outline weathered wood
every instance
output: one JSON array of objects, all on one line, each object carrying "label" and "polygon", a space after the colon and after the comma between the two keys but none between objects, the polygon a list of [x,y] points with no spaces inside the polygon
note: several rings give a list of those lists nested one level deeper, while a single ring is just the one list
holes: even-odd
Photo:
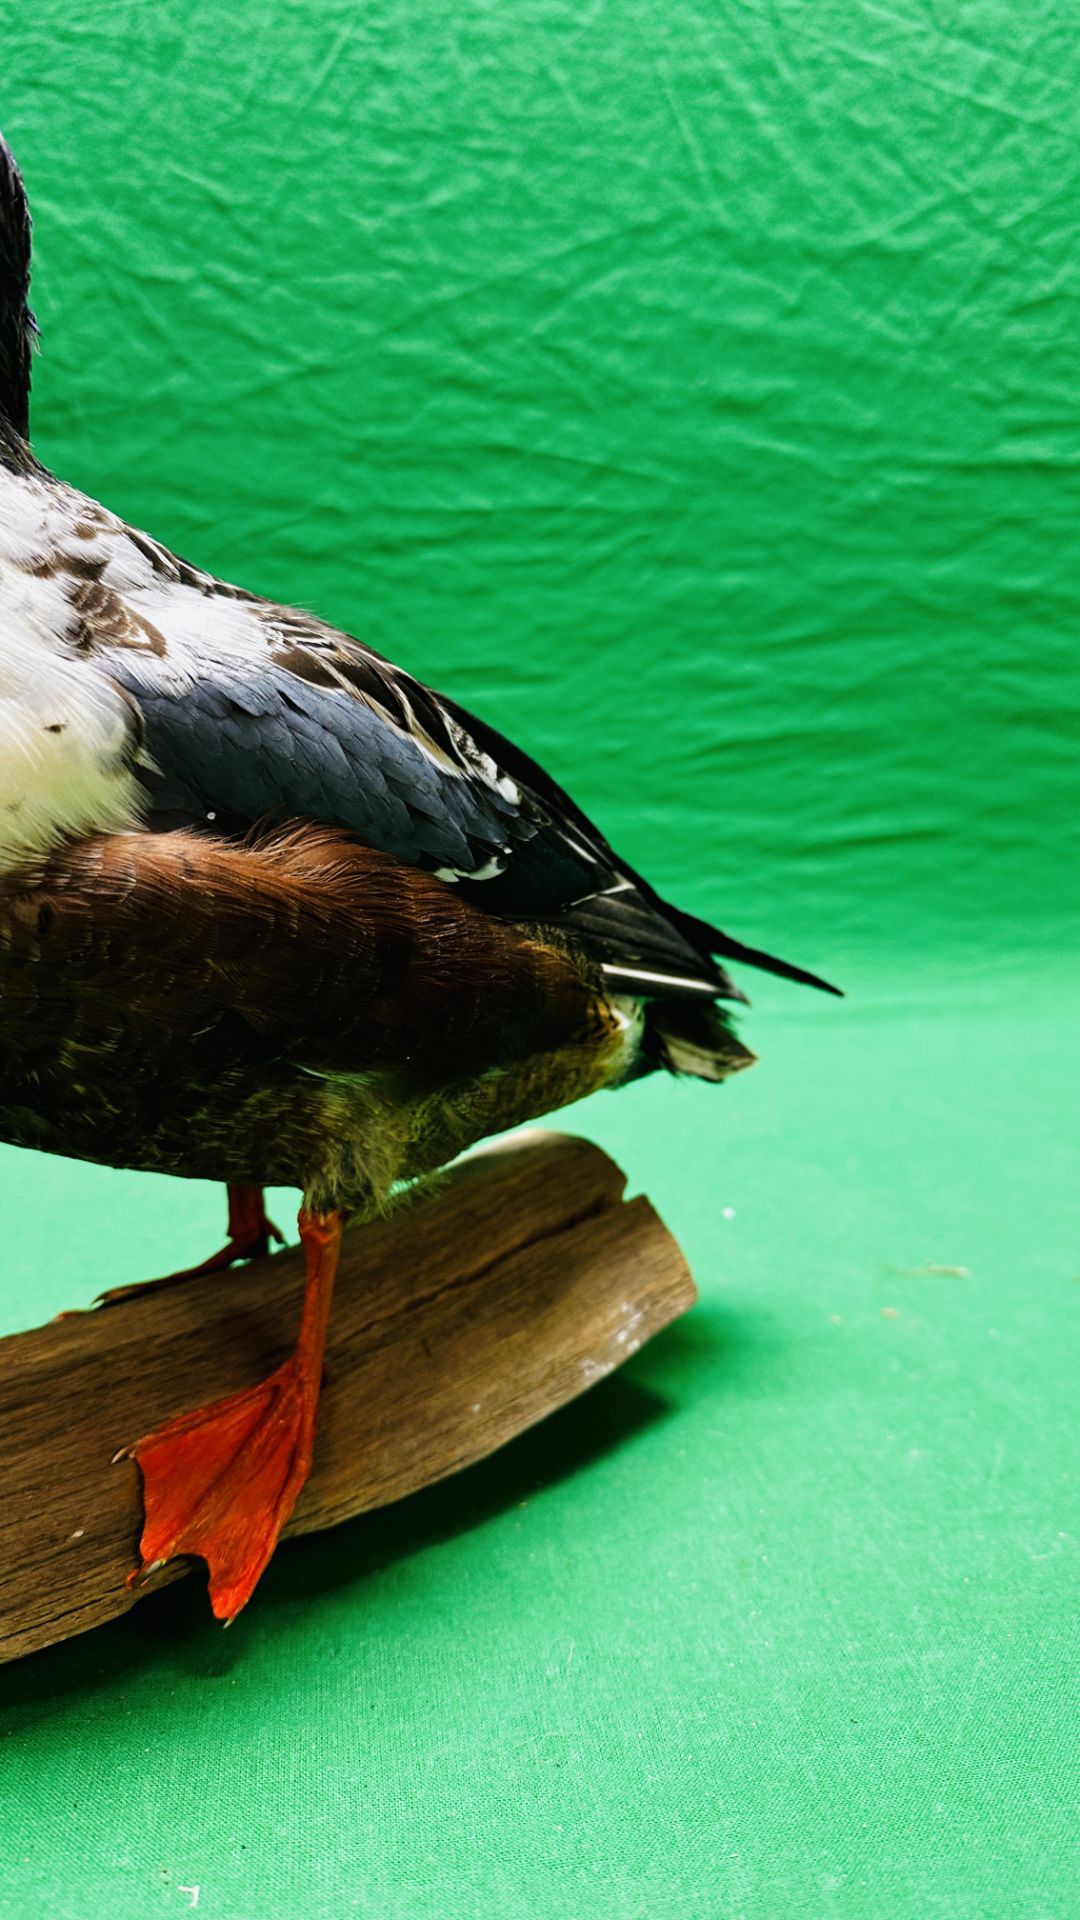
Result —
[{"label": "weathered wood", "polygon": [[[597,1147],[573,1137],[535,1131],[472,1156],[385,1220],[348,1232],[337,1282],[314,1468],[287,1533],[319,1529],[395,1500],[475,1462],[603,1377],[694,1301],[693,1284],[679,1249],[645,1198],[623,1202],[624,1175]],[[116,1617],[141,1596],[202,1563],[173,1562],[135,1593],[125,1587],[141,1525],[140,1474],[131,1460],[110,1464],[114,1454],[175,1412],[259,1380],[283,1357],[295,1338],[304,1269],[299,1249],[290,1248],[264,1261],[0,1340],[0,1660],[16,1657]]]}]

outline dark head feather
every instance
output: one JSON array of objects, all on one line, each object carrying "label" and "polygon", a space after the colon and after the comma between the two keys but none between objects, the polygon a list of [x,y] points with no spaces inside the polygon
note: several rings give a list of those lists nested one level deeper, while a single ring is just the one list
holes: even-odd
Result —
[{"label": "dark head feather", "polygon": [[0,135],[0,414],[23,439],[28,437],[32,344],[38,328],[28,305],[31,255],[31,220],[22,178],[10,149]]}]

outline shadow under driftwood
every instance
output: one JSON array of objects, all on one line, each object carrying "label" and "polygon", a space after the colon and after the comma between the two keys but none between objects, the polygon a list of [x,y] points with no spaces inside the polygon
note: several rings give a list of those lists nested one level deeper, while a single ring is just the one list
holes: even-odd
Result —
[{"label": "shadow under driftwood", "polygon": [[[644,1198],[623,1203],[624,1177],[598,1148],[566,1136],[531,1134],[472,1157],[408,1209],[349,1235],[336,1298],[316,1465],[288,1531],[309,1531],[420,1494],[365,1529],[360,1569],[352,1529],[340,1537],[341,1573],[348,1580],[412,1549],[417,1540],[468,1527],[520,1494],[522,1482],[546,1484],[663,1409],[655,1396],[626,1385],[614,1420],[610,1393],[594,1416],[568,1426],[560,1443],[550,1429],[534,1455],[495,1464],[463,1500],[418,1492],[488,1455],[607,1375],[694,1300],[692,1283],[678,1248]],[[292,1343],[300,1282],[300,1255],[293,1249],[226,1277],[210,1278],[0,1341],[0,1658],[14,1658],[116,1617],[142,1597],[125,1588],[140,1524],[139,1474],[130,1460],[110,1467],[111,1454],[174,1410],[262,1377]],[[190,1608],[158,1601],[138,1638],[156,1635],[159,1619],[181,1629]],[[302,1592],[304,1555],[286,1553],[274,1581]],[[334,1584],[338,1550],[322,1548],[317,1585]],[[154,1578],[151,1588],[178,1578],[192,1563],[176,1563]]]}]

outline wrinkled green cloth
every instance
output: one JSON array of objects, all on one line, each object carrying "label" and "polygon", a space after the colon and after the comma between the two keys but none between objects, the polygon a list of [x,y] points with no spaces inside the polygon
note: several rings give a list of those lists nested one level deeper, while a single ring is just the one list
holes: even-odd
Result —
[{"label": "wrinkled green cloth", "polygon": [[[1078,847],[1080,504],[1076,442],[1076,156],[1080,50],[1068,8],[908,5],[490,4],[121,6],[42,0],[6,22],[0,119],[23,164],[36,216],[36,446],[42,459],[194,559],[261,591],[319,609],[484,713],[540,756],[664,892],[847,987],[844,1004],[743,975],[755,1003],[742,1028],[763,1064],[724,1089],[649,1081],[572,1113],[656,1201],[695,1268],[701,1307],[575,1406],[486,1465],[389,1513],[286,1547],[227,1636],[190,1580],[106,1630],[0,1671],[0,1915],[10,1920],[138,1920],[196,1910],[221,1920],[1069,1920],[1078,1913],[1077,1767]],[[13,1331],[121,1281],[183,1264],[221,1243],[222,1199],[214,1190],[3,1152],[0,1324]]]}]

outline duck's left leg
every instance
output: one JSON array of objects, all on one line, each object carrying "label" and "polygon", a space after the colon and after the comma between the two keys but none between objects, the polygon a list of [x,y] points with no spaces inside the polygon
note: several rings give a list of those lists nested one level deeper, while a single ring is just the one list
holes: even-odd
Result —
[{"label": "duck's left leg", "polygon": [[284,1245],[284,1235],[266,1214],[263,1189],[259,1186],[230,1184],[227,1188],[228,1202],[227,1242],[224,1247],[195,1266],[140,1283],[131,1283],[107,1290],[96,1297],[95,1306],[109,1306],[217,1271],[222,1271],[238,1261],[266,1256],[272,1240]]},{"label": "duck's left leg", "polygon": [[210,1600],[216,1616],[230,1622],[250,1597],[310,1471],[329,1311],[345,1216],[340,1210],[317,1215],[301,1209],[298,1226],[308,1265],[300,1334],[294,1352],[264,1382],[177,1417],[124,1451],[141,1466],[144,1484],[144,1525],[140,1543],[141,1564],[129,1578],[129,1585],[174,1556],[198,1555],[208,1562]]}]

